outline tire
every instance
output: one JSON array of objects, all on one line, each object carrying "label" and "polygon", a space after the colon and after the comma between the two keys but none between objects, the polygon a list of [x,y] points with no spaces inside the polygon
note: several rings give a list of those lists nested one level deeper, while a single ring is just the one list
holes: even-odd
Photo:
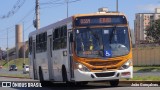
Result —
[{"label": "tire", "polygon": [[39,77],[40,83],[43,83],[44,81],[42,69],[43,68],[39,67]]},{"label": "tire", "polygon": [[62,66],[62,76],[63,82],[67,82],[66,83],[68,82],[67,73],[65,66]]},{"label": "tire", "polygon": [[117,87],[119,83],[119,80],[112,80],[111,82],[110,80],[110,85],[113,87]]},{"label": "tire", "polygon": [[51,87],[52,85],[53,84],[49,81],[45,81],[43,76],[43,72],[41,67],[39,67],[39,79],[42,86],[43,87]]}]

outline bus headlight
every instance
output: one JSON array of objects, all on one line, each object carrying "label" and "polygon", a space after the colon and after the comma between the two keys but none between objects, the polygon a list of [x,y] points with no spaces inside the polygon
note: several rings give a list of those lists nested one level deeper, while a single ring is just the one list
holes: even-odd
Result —
[{"label": "bus headlight", "polygon": [[120,70],[128,69],[132,64],[132,60],[130,58],[126,63],[121,66]]},{"label": "bus headlight", "polygon": [[78,69],[82,71],[89,72],[90,70],[85,66],[79,63],[76,63],[77,70]]}]

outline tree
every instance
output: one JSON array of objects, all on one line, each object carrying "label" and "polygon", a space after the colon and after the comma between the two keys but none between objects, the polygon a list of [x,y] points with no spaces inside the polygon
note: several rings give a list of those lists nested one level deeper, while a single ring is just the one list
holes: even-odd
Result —
[{"label": "tree", "polygon": [[147,35],[146,39],[150,40],[148,41],[153,41],[159,43],[160,43],[160,19],[157,19],[159,20],[155,20],[152,24],[151,22],[151,25],[146,28],[146,35]]}]

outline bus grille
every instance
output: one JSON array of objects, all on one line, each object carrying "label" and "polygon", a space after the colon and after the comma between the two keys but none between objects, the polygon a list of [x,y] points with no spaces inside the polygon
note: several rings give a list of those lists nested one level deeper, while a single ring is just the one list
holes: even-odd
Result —
[{"label": "bus grille", "polygon": [[118,63],[122,61],[120,60],[116,60],[118,61],[112,61],[100,62],[87,62],[90,64],[94,66],[109,66],[118,64]]},{"label": "bus grille", "polygon": [[94,74],[98,77],[110,77],[115,75],[115,72],[109,72],[107,73],[96,73]]},{"label": "bus grille", "polygon": [[100,68],[92,68],[92,70],[102,70],[106,69],[109,70],[113,69],[117,69],[117,67],[111,67],[105,68],[107,67],[103,68],[104,67]]}]

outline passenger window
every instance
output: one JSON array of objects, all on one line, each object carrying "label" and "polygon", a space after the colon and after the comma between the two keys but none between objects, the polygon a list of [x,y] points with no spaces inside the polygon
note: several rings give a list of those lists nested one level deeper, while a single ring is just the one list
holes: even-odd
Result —
[{"label": "passenger window", "polygon": [[53,38],[54,36],[53,45],[53,50],[63,49],[67,47],[67,26],[61,26],[63,27],[56,28],[54,32],[53,31],[54,35]]},{"label": "passenger window", "polygon": [[32,52],[32,37],[30,37],[29,40],[29,51],[31,55]]},{"label": "passenger window", "polygon": [[54,39],[58,38],[59,33],[57,28],[56,30],[55,28],[54,37],[55,35]]},{"label": "passenger window", "polygon": [[45,32],[46,33],[42,33],[36,36],[36,51],[37,53],[44,52],[47,50],[47,33]]}]

